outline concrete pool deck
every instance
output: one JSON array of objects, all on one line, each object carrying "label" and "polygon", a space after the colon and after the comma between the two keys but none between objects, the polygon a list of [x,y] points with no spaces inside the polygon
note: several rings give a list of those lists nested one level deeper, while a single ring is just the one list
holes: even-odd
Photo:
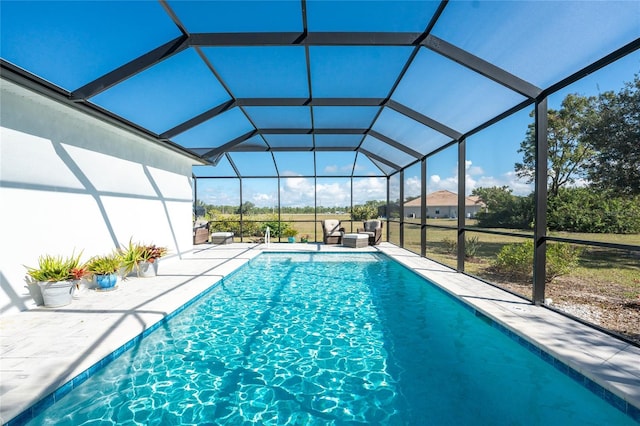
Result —
[{"label": "concrete pool deck", "polygon": [[379,251],[385,253],[471,305],[484,315],[497,321],[529,342],[534,344],[634,407],[634,413],[640,413],[640,349],[543,307],[536,307],[516,296],[388,243],[374,247],[356,248],[317,244],[260,244],[235,243],[227,245],[200,245],[180,258],[169,258],[161,260],[158,277],[152,278],[129,278],[111,292],[83,291],[71,305],[60,308],[36,308],[0,319],[0,422],[4,424],[101,360],[233,271],[264,251],[351,251],[356,252]]}]

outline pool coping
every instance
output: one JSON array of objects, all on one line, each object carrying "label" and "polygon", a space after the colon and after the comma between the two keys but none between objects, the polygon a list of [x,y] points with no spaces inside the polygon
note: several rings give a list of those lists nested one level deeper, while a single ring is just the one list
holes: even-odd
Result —
[{"label": "pool coping", "polygon": [[[153,279],[134,279],[122,285],[122,291],[115,297],[129,303],[129,307],[117,310],[118,301],[91,294],[85,299],[77,300],[68,307],[57,309],[38,308],[18,314],[10,319],[0,318],[3,364],[0,368],[3,386],[0,404],[0,419],[3,424],[13,425],[22,424],[34,417],[151,332],[215,287],[221,280],[264,251],[355,252],[381,252],[427,279],[493,325],[636,420],[640,422],[640,349],[546,308],[535,306],[514,295],[388,243],[374,247],[354,248],[316,244],[234,244],[222,246],[197,246],[191,253],[162,265],[161,275]],[[37,327],[45,327],[45,333],[51,330],[43,321],[50,322],[51,315],[56,315],[63,323],[67,320],[82,329],[74,315],[92,313],[107,323],[105,339],[97,339],[71,331],[62,341],[80,346],[80,354],[58,353],[48,345],[38,348],[37,340],[44,332]],[[67,363],[58,374],[46,374],[49,363],[43,360],[52,355]],[[21,343],[27,342],[33,346],[30,355],[22,350]],[[39,318],[32,329],[23,325],[32,317]],[[84,324],[84,333],[92,331],[92,324]],[[4,361],[12,361],[7,369]],[[9,342],[13,336],[19,342]]]}]

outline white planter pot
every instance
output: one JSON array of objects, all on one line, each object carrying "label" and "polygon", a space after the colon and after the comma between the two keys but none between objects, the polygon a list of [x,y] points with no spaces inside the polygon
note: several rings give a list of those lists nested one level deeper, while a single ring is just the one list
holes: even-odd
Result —
[{"label": "white planter pot", "polygon": [[58,282],[40,282],[38,283],[41,290],[44,301],[44,305],[47,307],[59,307],[67,305],[72,302],[74,291],[76,287],[74,281],[60,281]]},{"label": "white planter pot", "polygon": [[144,262],[139,262],[138,267],[138,276],[143,278],[154,277],[157,275],[159,259],[155,259],[155,262],[150,262],[142,261]]},{"label": "white planter pot", "polygon": [[83,294],[87,292],[90,287],[91,289],[91,283],[85,279],[84,278],[82,279],[74,282],[76,288],[75,289],[73,293],[73,299],[77,300],[81,298]]},{"label": "white planter pot", "polygon": [[44,301],[40,287],[38,282],[34,281],[32,282],[28,282],[28,289],[30,294],[34,301],[37,306],[41,306],[44,305]]}]

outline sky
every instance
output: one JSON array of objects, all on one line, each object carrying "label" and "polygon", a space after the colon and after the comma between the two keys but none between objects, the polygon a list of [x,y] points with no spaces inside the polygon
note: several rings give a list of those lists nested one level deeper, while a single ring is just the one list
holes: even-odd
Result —
[{"label": "sky", "polygon": [[[190,48],[94,96],[91,101],[159,134],[235,96],[240,97],[339,97],[386,97],[412,49],[404,46],[338,47],[310,46],[311,85],[306,80],[306,51],[301,45],[260,47],[203,47],[200,52]],[[640,36],[640,1],[527,2],[456,1],[448,3],[432,34],[500,67],[543,89]],[[0,56],[71,92],[181,34],[157,1],[104,1],[45,2],[0,0]],[[526,99],[522,96],[422,47],[390,99],[463,133]],[[437,2],[400,1],[342,2],[308,0],[308,31],[391,31],[422,32],[437,6]],[[301,31],[302,25],[298,1],[264,2],[237,1],[224,3],[171,1],[167,2],[190,32]],[[533,188],[514,174],[513,165],[522,158],[517,150],[526,133],[530,109],[526,109],[467,139],[466,185],[468,193],[480,186],[509,186],[517,196],[528,194]],[[317,111],[317,128],[339,121],[340,127],[371,128],[424,154],[451,140],[385,107],[375,123],[370,108],[343,110],[328,107]],[[360,154],[353,169],[354,152],[319,153],[316,165],[318,175],[317,205],[348,206],[351,190],[349,180],[330,178],[339,174],[382,175],[377,166]],[[221,145],[253,129],[252,122],[238,107],[171,138],[175,142],[194,149]],[[620,88],[640,71],[640,55],[638,51],[549,97],[549,108],[557,108],[568,92],[589,95]],[[427,163],[427,192],[445,189],[457,192],[456,147],[432,156]],[[284,109],[253,108],[248,115],[273,127],[310,127],[310,109],[300,107],[290,116]],[[280,198],[283,205],[313,205],[313,178],[283,179]],[[276,153],[277,171],[281,176],[310,176],[315,172],[311,153]],[[278,198],[278,189],[271,183],[244,178],[243,198],[257,205],[272,205]],[[232,156],[245,177],[275,173],[269,153]],[[386,198],[384,179],[358,180],[353,184],[354,203]],[[382,157],[403,166],[414,159],[368,135],[363,146]],[[203,181],[198,186],[201,198],[212,204],[224,204],[238,195],[226,195],[227,190]],[[418,196],[420,185],[419,168],[413,167],[405,172],[405,196]],[[285,146],[304,137],[267,135],[269,144]],[[225,158],[213,172],[219,177],[234,174]],[[351,135],[329,142],[351,147],[356,142]],[[211,65],[224,84],[210,71]]]}]

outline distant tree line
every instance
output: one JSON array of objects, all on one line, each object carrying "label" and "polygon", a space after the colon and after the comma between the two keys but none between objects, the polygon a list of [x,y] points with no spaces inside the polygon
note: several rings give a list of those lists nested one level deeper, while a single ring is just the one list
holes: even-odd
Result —
[{"label": "distant tree line", "polygon": [[[200,216],[209,216],[223,214],[263,215],[268,214],[277,214],[278,211],[277,206],[265,207],[259,207],[251,202],[245,202],[240,205],[210,205],[199,199],[197,204]],[[280,212],[286,214],[313,214],[315,210],[319,213],[327,213],[336,214],[349,212],[350,207],[327,207],[319,206],[315,209],[313,206],[295,207],[281,206]]]},{"label": "distant tree line", "polygon": [[[559,110],[548,109],[548,203],[547,220],[549,229],[561,231],[612,233],[640,233],[640,79],[637,74],[632,82],[628,83],[617,93],[610,91],[591,97],[570,94],[563,101]],[[533,194],[522,197],[513,195],[507,186],[487,188],[475,188],[472,194],[480,197],[487,204],[487,211],[478,214],[478,226],[529,229],[533,226],[534,201]],[[535,125],[531,123],[518,152],[523,154],[523,161],[515,164],[515,172],[521,177],[533,182],[535,170]]]},{"label": "distant tree line", "polygon": [[[386,204],[384,201],[376,200],[365,201],[366,204],[354,205],[352,210],[349,206],[328,207],[318,206],[315,209],[313,206],[295,207],[282,206],[279,211],[284,214],[314,214],[315,211],[319,214],[349,214],[353,220],[364,220],[379,217],[380,207]],[[277,215],[277,207],[258,207],[254,204],[250,202],[244,202],[241,206],[218,205],[210,205],[199,199],[196,206],[196,216],[201,216],[210,219],[222,215]]]}]

